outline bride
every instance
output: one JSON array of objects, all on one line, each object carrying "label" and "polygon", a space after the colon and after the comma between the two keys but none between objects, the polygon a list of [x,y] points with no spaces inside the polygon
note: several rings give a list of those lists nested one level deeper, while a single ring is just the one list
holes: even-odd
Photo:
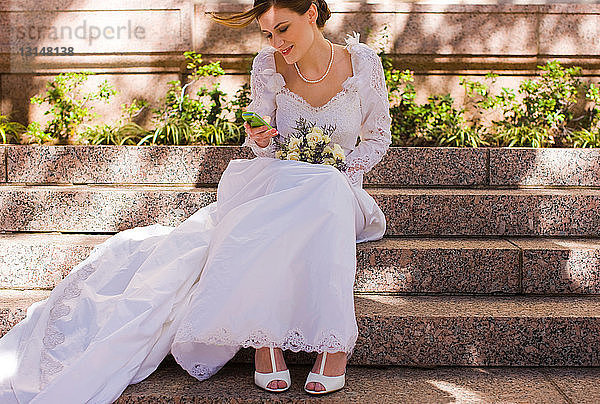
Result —
[{"label": "bride", "polygon": [[[217,200],[202,208],[176,227],[157,224],[123,230],[100,244],[55,287],[47,298],[28,307],[26,317],[0,339],[0,403],[111,403],[130,385],[146,379],[170,352],[181,367],[200,381],[214,375],[243,347],[256,347],[254,381],[267,391],[284,391],[291,385],[282,350],[314,352],[318,355],[303,387],[308,393],[321,395],[344,387],[346,361],[352,354],[358,334],[354,308],[353,291],[356,268],[356,243],[383,238],[387,226],[383,212],[362,186],[362,176],[381,160],[391,142],[389,107],[382,65],[375,51],[359,41],[358,35],[347,37],[345,47],[326,40],[321,32],[330,12],[324,0],[257,0],[250,11],[228,17],[212,17],[229,26],[244,26],[256,19],[271,46],[261,49],[253,62],[251,76],[251,100],[248,110],[269,118],[274,129],[246,127],[246,146],[253,148],[256,158],[231,160],[218,183]],[[345,172],[327,165],[275,158],[274,136],[286,137],[293,133],[297,118],[336,128],[330,138],[343,147],[348,167]]]}]

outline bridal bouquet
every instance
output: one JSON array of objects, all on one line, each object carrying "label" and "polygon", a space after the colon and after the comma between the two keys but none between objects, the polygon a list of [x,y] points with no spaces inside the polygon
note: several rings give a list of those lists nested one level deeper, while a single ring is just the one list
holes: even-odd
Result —
[{"label": "bridal bouquet", "polygon": [[275,157],[284,160],[294,160],[317,164],[331,165],[341,171],[346,171],[346,161],[344,152],[342,148],[339,144],[331,142],[331,134],[335,131],[335,126],[330,125],[324,128],[319,127],[312,123],[308,122],[303,118],[299,118],[294,129],[298,132],[280,141],[279,137],[273,138],[275,145]]}]

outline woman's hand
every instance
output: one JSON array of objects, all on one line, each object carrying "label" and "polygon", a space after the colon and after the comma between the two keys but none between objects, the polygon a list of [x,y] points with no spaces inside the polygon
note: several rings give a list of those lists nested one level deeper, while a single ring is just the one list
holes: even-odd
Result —
[{"label": "woman's hand", "polygon": [[[277,135],[278,133],[275,128],[269,129],[269,127],[265,125],[258,127],[251,127],[248,122],[244,122],[244,126],[247,136],[250,136],[260,147],[264,148],[268,146],[272,137]],[[269,123],[270,117],[264,117]]]}]

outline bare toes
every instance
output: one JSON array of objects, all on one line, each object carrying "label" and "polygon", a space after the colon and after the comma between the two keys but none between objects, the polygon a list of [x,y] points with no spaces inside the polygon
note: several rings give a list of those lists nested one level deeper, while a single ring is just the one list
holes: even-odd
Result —
[{"label": "bare toes", "polygon": [[323,391],[325,390],[324,386],[320,383],[316,382],[309,382],[306,387],[308,390],[317,391]]},{"label": "bare toes", "polygon": [[273,380],[266,386],[272,389],[279,389],[284,388],[288,385],[287,384],[285,381],[281,380]]}]

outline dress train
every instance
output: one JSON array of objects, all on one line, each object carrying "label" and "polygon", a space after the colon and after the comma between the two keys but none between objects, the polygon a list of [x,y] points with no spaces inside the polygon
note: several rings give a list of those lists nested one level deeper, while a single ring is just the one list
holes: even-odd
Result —
[{"label": "dress train", "polygon": [[0,403],[109,403],[117,399],[127,387],[148,377],[170,351],[184,369],[200,380],[210,377],[229,361],[241,347],[279,346],[284,349],[333,352],[343,350],[351,355],[357,335],[353,298],[353,288],[356,265],[355,242],[380,239],[385,231],[385,217],[372,197],[361,188],[350,186],[343,174],[330,166],[259,157],[231,160],[219,183],[216,201],[200,209],[175,228],[158,224],[125,230],[114,235],[98,246],[52,290],[49,297],[30,306],[26,317],[0,339]]}]

